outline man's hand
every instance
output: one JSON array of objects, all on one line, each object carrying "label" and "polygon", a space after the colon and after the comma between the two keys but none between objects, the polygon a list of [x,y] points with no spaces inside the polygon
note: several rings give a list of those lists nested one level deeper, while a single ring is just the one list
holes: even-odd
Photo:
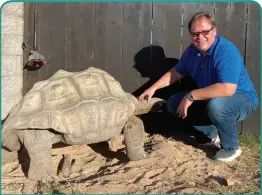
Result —
[{"label": "man's hand", "polygon": [[155,91],[155,89],[151,87],[149,88],[142,93],[139,97],[138,100],[141,101],[145,100],[150,101],[151,97],[154,95]]},{"label": "man's hand", "polygon": [[180,103],[178,107],[177,112],[179,116],[179,118],[183,118],[183,119],[187,117],[187,113],[188,109],[191,105],[193,102],[189,101],[187,98],[188,94],[186,94]]},{"label": "man's hand", "polygon": [[149,88],[142,93],[139,97],[138,100],[141,101],[145,100],[150,101],[151,98],[154,94],[156,90],[166,87],[170,85],[183,78],[184,76],[177,73],[174,67],[173,67],[166,73],[156,82]]}]

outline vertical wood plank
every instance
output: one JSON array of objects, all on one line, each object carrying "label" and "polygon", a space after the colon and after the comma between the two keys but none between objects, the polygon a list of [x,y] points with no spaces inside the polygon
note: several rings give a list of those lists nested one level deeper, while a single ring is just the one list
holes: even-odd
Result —
[{"label": "vertical wood plank", "polygon": [[214,3],[209,2],[207,3],[198,3],[196,4],[196,8],[197,12],[201,11],[205,12],[209,12],[210,14],[214,14]]},{"label": "vertical wood plank", "polygon": [[245,51],[245,40],[246,26],[247,18],[246,13],[247,3],[243,2],[231,3],[222,3],[219,2],[215,3],[215,20],[217,23],[218,34],[228,39],[236,45],[240,52],[244,59]]},{"label": "vertical wood plank", "polygon": [[182,39],[182,51],[183,53],[186,49],[191,43],[191,38],[190,34],[188,30],[188,23],[193,15],[196,13],[196,3],[183,3],[183,22]]},{"label": "vertical wood plank", "polygon": [[227,31],[226,33],[227,29],[226,30],[227,26],[228,28],[226,19],[227,17],[227,13],[229,12],[230,8],[230,3],[216,2],[215,3],[215,11],[214,18],[216,23],[217,29],[218,36],[219,35],[223,37],[226,37]]},{"label": "vertical wood plank", "polygon": [[201,11],[206,11],[210,13],[210,14],[214,14],[214,3],[183,3],[183,22],[182,47],[182,51],[186,51],[185,50],[191,43],[191,37],[188,30],[188,23],[193,15],[198,12]]},{"label": "vertical wood plank", "polygon": [[180,54],[181,34],[182,10],[182,4],[180,3],[153,3],[153,45],[157,45],[162,46],[167,57],[178,58],[176,59],[180,58]]},{"label": "vertical wood plank", "polygon": [[94,11],[95,6],[94,3],[89,2],[81,3],[73,2],[75,3],[67,3],[67,61],[67,65],[66,69],[69,71],[80,71],[86,69],[91,66],[94,66],[94,39],[95,17],[94,19],[95,9]]},{"label": "vertical wood plank", "polygon": [[122,74],[122,48],[123,26],[123,3],[96,3],[96,19],[95,34],[96,32],[95,41],[95,66],[102,69],[106,71],[118,80],[121,80]]},{"label": "vertical wood plank", "polygon": [[39,48],[40,52],[48,59],[47,63],[39,70],[39,75],[38,80],[44,80],[48,78],[54,74],[54,73],[60,69],[66,69],[67,58],[66,53],[67,48],[66,39],[66,3],[45,3],[37,3],[38,20],[36,22],[36,37],[37,35],[36,44],[37,48]]},{"label": "vertical wood plank", "polygon": [[[260,77],[261,79],[260,70],[260,56],[261,52],[260,45],[260,33],[261,26],[260,7],[255,3],[248,3],[248,15],[247,32],[246,53],[246,59],[245,61],[247,70],[258,94],[258,97],[260,97]],[[261,123],[260,116],[260,99],[258,108],[255,112],[250,118],[243,121],[243,131],[248,132],[250,132],[259,135],[260,133],[260,121]]]},{"label": "vertical wood plank", "polygon": [[133,67],[135,63],[134,61],[134,57],[138,51],[142,48],[144,44],[150,44],[150,30],[146,29],[147,25],[151,23],[151,15],[145,14],[151,12],[151,3],[124,3],[123,39],[123,60],[122,75],[121,84],[124,90],[130,93],[134,92],[141,85],[139,72]]},{"label": "vertical wood plank", "polygon": [[141,48],[148,46],[151,44],[151,40],[152,22],[152,2],[148,3],[141,3],[141,8],[140,19],[140,26],[141,42],[140,44]]},{"label": "vertical wood plank", "polygon": [[[36,3],[30,3],[26,2],[28,3],[24,3],[24,41],[26,45],[32,48],[33,48],[34,44],[34,21],[36,9]],[[31,89],[33,85],[38,79],[38,70],[36,71],[29,71],[26,69],[24,69],[23,72],[23,90],[22,94],[23,96]],[[29,56],[29,54],[24,52],[23,57],[23,61],[24,65],[27,61]]]},{"label": "vertical wood plank", "polygon": [[[151,44],[152,18],[152,2],[147,2],[149,3],[143,3],[141,6],[140,24],[140,30],[141,38],[140,49],[142,48],[149,47]],[[140,74],[139,79],[139,85],[142,86],[149,81],[149,78],[145,77],[142,77]]]}]

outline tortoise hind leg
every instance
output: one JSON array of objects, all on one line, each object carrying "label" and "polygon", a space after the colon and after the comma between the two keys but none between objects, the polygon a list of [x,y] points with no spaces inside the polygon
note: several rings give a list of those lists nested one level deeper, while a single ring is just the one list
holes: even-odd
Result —
[{"label": "tortoise hind leg", "polygon": [[51,160],[52,155],[51,151],[53,134],[50,132],[46,130],[25,130],[23,131],[19,131],[19,137],[28,152],[30,158],[30,162],[28,174],[28,178],[31,180],[36,181],[49,182],[54,180],[55,174],[52,164],[52,158]]},{"label": "tortoise hind leg", "polygon": [[131,116],[124,127],[124,133],[126,149],[126,152],[129,159],[134,161],[137,160],[143,159],[145,157],[144,144],[144,128],[142,120],[135,116]]}]

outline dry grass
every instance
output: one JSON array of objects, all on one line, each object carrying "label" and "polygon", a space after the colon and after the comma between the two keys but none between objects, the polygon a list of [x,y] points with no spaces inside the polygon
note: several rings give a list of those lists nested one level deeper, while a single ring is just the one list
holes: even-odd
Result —
[{"label": "dry grass", "polygon": [[[261,186],[260,175],[261,175],[260,168],[260,142],[259,137],[253,135],[249,133],[244,133],[239,136],[240,144],[242,150],[242,154],[240,158],[230,163],[223,164],[233,170],[233,176],[237,181],[237,183],[231,186],[227,186],[223,184],[219,184],[218,178],[214,179],[214,178],[207,179],[205,183],[198,184],[198,187],[201,188],[209,189],[218,193],[227,194],[261,194],[260,190]],[[222,163],[220,162],[216,161],[216,163]]]}]

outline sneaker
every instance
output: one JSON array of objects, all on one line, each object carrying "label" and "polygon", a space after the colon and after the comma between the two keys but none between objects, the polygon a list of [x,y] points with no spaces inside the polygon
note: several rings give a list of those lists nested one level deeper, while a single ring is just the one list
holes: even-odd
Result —
[{"label": "sneaker", "polygon": [[230,149],[224,149],[222,148],[216,153],[215,158],[217,160],[223,161],[225,162],[229,162],[234,160],[235,159],[239,156],[240,156],[242,151],[241,151],[240,147],[236,147],[238,148]]},{"label": "sneaker", "polygon": [[219,136],[218,135],[218,131],[212,131],[209,137],[210,137],[215,144],[220,142]]}]

